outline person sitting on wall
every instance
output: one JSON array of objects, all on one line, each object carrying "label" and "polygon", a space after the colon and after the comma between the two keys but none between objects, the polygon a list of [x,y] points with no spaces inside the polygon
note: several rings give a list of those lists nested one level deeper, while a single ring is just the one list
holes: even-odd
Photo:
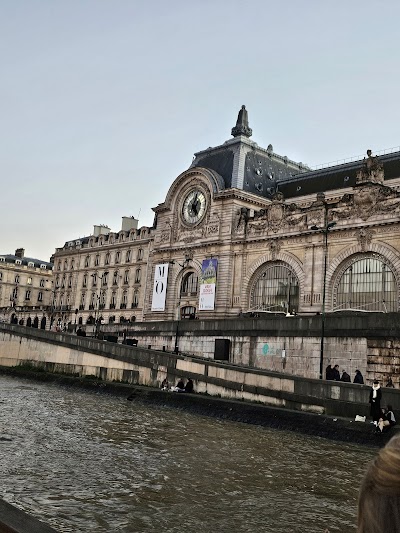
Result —
[{"label": "person sitting on wall", "polygon": [[340,381],[340,378],[339,365],[335,365],[333,371],[333,377],[332,379],[336,381]]},{"label": "person sitting on wall", "polygon": [[332,380],[334,379],[333,374],[334,370],[331,364],[329,364],[326,369],[326,380]]},{"label": "person sitting on wall", "polygon": [[383,415],[380,419],[378,423],[378,427],[381,432],[383,432],[385,428],[386,429],[390,429],[392,427],[396,424],[396,420],[394,415],[392,406],[388,404],[387,409],[384,409],[384,413]]},{"label": "person sitting on wall", "polygon": [[192,393],[194,388],[194,385],[192,379],[188,379],[188,380],[185,386],[185,392],[190,393]]},{"label": "person sitting on wall", "polygon": [[169,383],[167,378],[166,378],[162,381],[161,385],[161,389],[164,390],[168,390],[169,388]]},{"label": "person sitting on wall", "polygon": [[341,379],[342,382],[346,382],[351,383],[351,379],[349,374],[345,371],[343,370],[342,374]]},{"label": "person sitting on wall", "polygon": [[180,378],[176,386],[170,389],[173,391],[176,392],[185,392],[185,386],[184,382],[182,378]]},{"label": "person sitting on wall", "polygon": [[355,375],[353,383],[362,384],[364,384],[364,380],[362,374],[360,370],[356,370],[355,373]]}]

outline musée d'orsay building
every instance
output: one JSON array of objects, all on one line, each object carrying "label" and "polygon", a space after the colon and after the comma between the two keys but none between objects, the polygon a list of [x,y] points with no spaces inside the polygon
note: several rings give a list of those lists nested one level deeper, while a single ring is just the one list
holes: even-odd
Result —
[{"label": "mus\u00e9e d'orsay building", "polygon": [[369,149],[364,159],[315,171],[275,153],[272,146],[262,148],[252,141],[246,108],[242,106],[230,140],[218,146],[198,152],[189,168],[173,180],[164,201],[156,207],[153,228],[138,228],[136,219],[123,218],[122,229],[116,233],[104,226],[95,226],[94,235],[68,241],[54,254],[54,308],[59,309],[63,320],[87,324],[101,317],[103,324],[130,321],[154,321],[194,318],[236,317],[241,314],[274,312],[314,314],[322,311],[325,290],[325,311],[352,309],[372,311],[398,311],[400,279],[400,152],[389,153],[376,158]]}]

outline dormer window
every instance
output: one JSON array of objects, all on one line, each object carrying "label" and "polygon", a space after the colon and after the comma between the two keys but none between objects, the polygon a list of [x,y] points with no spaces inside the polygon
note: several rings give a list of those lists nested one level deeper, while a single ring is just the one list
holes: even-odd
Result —
[{"label": "dormer window", "polygon": [[43,264],[41,264],[40,267],[42,269],[46,269],[47,267],[47,265]]},{"label": "dormer window", "polygon": [[28,262],[28,267],[33,268],[34,267],[34,263],[32,262]]},{"label": "dormer window", "polygon": [[20,259],[16,259],[15,262],[15,264],[20,265],[22,264],[22,261]]}]

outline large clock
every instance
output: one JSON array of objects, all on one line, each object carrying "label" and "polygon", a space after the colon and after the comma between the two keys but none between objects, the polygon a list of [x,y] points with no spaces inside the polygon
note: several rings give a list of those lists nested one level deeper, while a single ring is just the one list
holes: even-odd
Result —
[{"label": "large clock", "polygon": [[189,224],[193,225],[199,222],[203,217],[205,213],[206,209],[206,199],[205,195],[201,190],[197,189],[192,189],[187,195],[184,201],[183,206],[182,212],[184,221]]}]

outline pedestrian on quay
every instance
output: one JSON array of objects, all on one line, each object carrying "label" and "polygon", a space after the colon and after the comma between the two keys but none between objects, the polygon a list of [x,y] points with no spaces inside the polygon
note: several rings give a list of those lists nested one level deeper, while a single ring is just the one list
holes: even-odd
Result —
[{"label": "pedestrian on quay", "polygon": [[332,379],[336,381],[340,381],[341,380],[339,368],[339,366],[338,364],[334,366],[333,373],[333,377]]},{"label": "pedestrian on quay", "polygon": [[378,422],[381,417],[381,404],[382,394],[379,382],[377,379],[373,383],[370,393],[369,402],[371,405],[370,410],[370,414],[372,418],[376,427],[378,424]]},{"label": "pedestrian on quay", "polygon": [[363,376],[360,370],[356,370],[355,373],[355,375],[353,383],[362,384],[364,384],[364,381]]},{"label": "pedestrian on quay", "polygon": [[389,388],[395,388],[394,384],[393,384],[391,376],[390,375],[387,384],[386,382],[386,387]]},{"label": "pedestrian on quay", "polygon": [[351,383],[351,379],[349,374],[348,374],[344,369],[342,373],[341,380],[342,382],[346,382]]},{"label": "pedestrian on quay", "polygon": [[370,464],[362,482],[359,493],[358,504],[357,533],[400,533],[400,435],[393,437],[384,448],[381,449],[375,459]]},{"label": "pedestrian on quay", "polygon": [[333,380],[334,378],[333,376],[334,370],[331,364],[329,364],[326,369],[326,380]]}]

